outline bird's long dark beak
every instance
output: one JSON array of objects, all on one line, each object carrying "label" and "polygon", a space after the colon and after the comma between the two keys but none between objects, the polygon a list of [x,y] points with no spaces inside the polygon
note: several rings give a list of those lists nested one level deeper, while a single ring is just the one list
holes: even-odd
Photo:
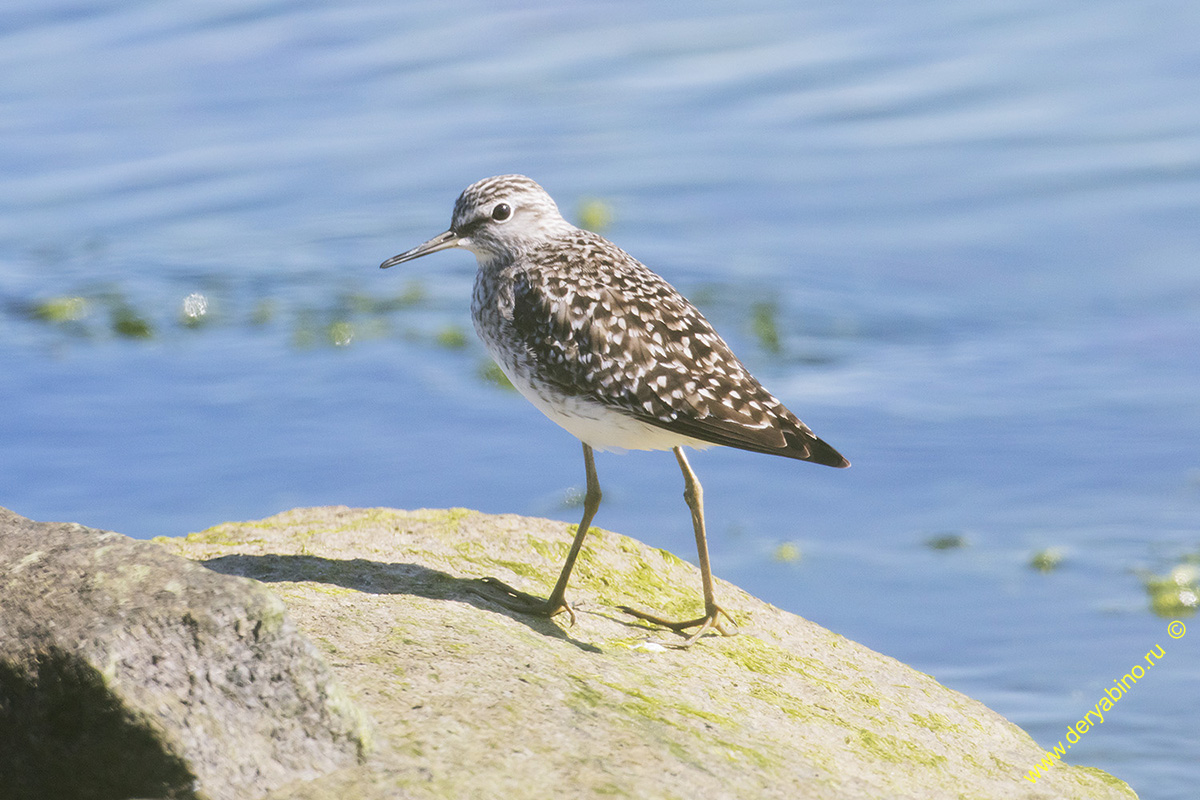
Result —
[{"label": "bird's long dark beak", "polygon": [[438,251],[455,247],[459,245],[461,237],[451,229],[440,234],[410,250],[392,257],[383,262],[380,266],[382,270]]}]

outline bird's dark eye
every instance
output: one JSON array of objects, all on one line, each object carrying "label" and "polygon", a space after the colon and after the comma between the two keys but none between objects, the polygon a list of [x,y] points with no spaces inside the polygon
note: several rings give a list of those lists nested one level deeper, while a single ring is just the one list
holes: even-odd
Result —
[{"label": "bird's dark eye", "polygon": [[508,220],[512,214],[512,209],[507,203],[500,203],[495,206],[491,216],[494,221],[501,222]]}]

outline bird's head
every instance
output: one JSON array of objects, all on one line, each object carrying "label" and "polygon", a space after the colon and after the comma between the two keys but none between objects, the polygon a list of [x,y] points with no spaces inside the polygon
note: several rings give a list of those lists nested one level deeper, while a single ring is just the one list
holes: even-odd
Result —
[{"label": "bird's head", "polygon": [[510,260],[555,234],[571,230],[573,226],[562,217],[554,201],[539,184],[522,175],[511,174],[488,178],[477,182],[466,188],[456,200],[450,229],[412,249],[391,258],[381,264],[381,268],[388,268],[441,250],[458,247],[467,249],[474,253],[481,264]]}]

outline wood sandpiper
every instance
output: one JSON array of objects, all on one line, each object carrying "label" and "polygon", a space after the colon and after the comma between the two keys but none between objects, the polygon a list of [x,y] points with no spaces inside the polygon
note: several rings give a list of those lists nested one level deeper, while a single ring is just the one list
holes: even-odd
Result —
[{"label": "wood sandpiper", "polygon": [[732,619],[715,601],[706,540],[701,486],[682,447],[726,446],[842,468],[850,463],[816,435],[749,373],[701,313],[666,281],[606,239],[566,222],[551,197],[534,181],[522,175],[503,175],[475,182],[457,197],[449,230],[380,264],[384,269],[448,248],[464,248],[475,254],[478,264],[471,305],[476,332],[513,386],[549,418],[582,441],[586,479],[583,515],[558,581],[546,600],[521,592],[493,578],[482,579],[480,594],[511,610],[549,618],[565,612],[576,621],[565,595],[568,579],[602,497],[592,450],[672,450],[681,468],[697,546],[705,608],[703,617],[675,622],[624,606],[621,611],[681,633],[696,628],[682,645],[689,645],[711,628],[728,636]]}]

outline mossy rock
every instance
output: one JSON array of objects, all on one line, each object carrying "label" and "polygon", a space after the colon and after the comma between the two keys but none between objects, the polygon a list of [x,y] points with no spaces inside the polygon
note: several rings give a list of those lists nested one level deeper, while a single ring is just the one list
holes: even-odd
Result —
[{"label": "mossy rock", "polygon": [[670,798],[1079,798],[1135,798],[1128,786],[1100,771],[1059,763],[1033,783],[1025,776],[1046,754],[1026,733],[980,703],[942,686],[930,677],[718,580],[718,600],[738,620],[739,636],[706,636],[686,651],[669,647],[681,638],[620,613],[620,604],[691,616],[700,609],[698,570],[674,556],[614,533],[592,529],[567,596],[575,605],[578,622],[538,620],[499,608],[472,591],[475,579],[489,575],[543,596],[552,587],[574,528],[554,521],[453,510],[297,509],[259,522],[231,523],[181,539],[157,540],[167,548],[218,571],[264,580],[285,598],[292,619],[319,647],[353,698],[375,719],[377,748],[366,763],[276,791],[271,800],[334,798]]},{"label": "mossy rock", "polygon": [[0,733],[0,798],[111,798],[144,797],[205,800],[253,799],[299,779],[308,780],[361,761],[370,747],[370,728],[360,709],[345,694],[316,648],[294,627],[278,594],[259,582],[214,572],[151,543],[74,524],[35,522],[0,508]]}]

